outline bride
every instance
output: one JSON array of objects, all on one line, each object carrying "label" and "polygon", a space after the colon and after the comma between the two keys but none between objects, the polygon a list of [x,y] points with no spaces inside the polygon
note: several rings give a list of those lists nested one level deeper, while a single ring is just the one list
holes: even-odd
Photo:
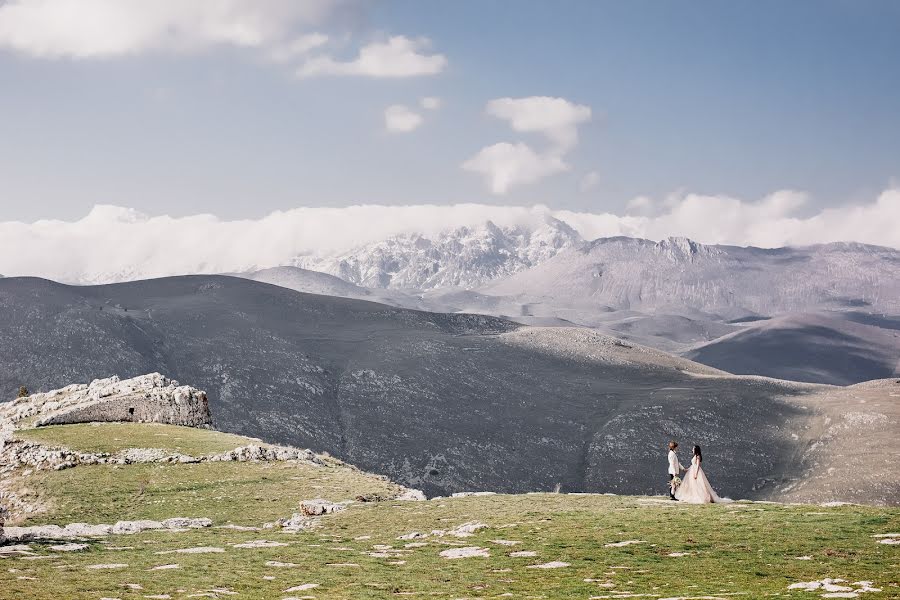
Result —
[{"label": "bride", "polygon": [[728,502],[728,499],[719,497],[712,488],[701,466],[702,460],[701,448],[694,445],[691,466],[687,470],[681,485],[677,489],[675,493],[676,499],[683,502],[696,504],[711,503]]}]

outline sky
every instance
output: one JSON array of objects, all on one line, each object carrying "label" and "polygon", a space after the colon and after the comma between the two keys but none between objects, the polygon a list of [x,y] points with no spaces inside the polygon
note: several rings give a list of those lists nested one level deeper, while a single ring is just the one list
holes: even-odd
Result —
[{"label": "sky", "polygon": [[[683,233],[671,216],[689,203],[711,241],[771,244],[845,239],[900,246],[899,233],[823,228],[861,210],[877,219],[900,215],[896,191],[900,170],[900,3],[889,0],[614,2],[311,0],[0,0],[0,225],[57,220],[71,225],[106,214],[109,227],[125,219],[208,214],[223,221],[264,220],[275,212],[310,207],[457,205],[520,206],[658,221],[642,230],[661,236],[660,226],[672,222],[672,235]],[[767,226],[786,219],[821,225],[816,234],[767,234]],[[734,218],[751,220],[739,233],[726,235]]]}]

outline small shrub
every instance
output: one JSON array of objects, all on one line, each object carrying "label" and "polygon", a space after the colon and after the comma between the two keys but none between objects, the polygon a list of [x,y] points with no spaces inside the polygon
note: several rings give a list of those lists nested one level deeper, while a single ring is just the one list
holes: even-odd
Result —
[{"label": "small shrub", "polygon": [[27,388],[24,386],[20,386],[18,390],[17,397],[18,398],[23,398],[29,396],[29,392]]}]

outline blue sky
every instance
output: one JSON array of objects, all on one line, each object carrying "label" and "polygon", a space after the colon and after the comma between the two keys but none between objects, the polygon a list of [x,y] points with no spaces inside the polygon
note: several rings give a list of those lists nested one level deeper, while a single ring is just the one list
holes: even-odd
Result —
[{"label": "blue sky", "polygon": [[[276,1],[266,35],[250,41],[230,35],[243,13],[226,15],[229,34],[210,40],[207,31],[223,19],[216,11],[169,15],[166,1],[152,17],[167,31],[176,22],[181,37],[136,30],[129,41],[129,15],[106,18],[107,0],[86,0],[75,19],[55,19],[51,11],[60,0],[12,0],[0,9],[0,221],[82,217],[96,204],[115,204],[154,214],[188,215],[206,211],[224,218],[255,218],[277,209],[360,204],[477,203],[527,205],[542,203],[558,209],[622,213],[637,195],[661,200],[674,193],[721,195],[754,201],[779,190],[801,190],[810,195],[802,211],[869,201],[900,175],[900,2],[719,2],[362,2],[314,0],[323,6],[314,15],[300,14]],[[590,109],[590,119],[567,125],[513,126],[515,115],[497,116],[487,108],[492,99],[546,97]],[[366,46],[383,42],[400,35],[419,57],[444,57],[394,77],[357,73],[344,65]],[[519,144],[514,160],[523,160],[512,185],[492,191],[485,169],[495,169],[495,155],[462,168],[483,150],[500,143]],[[281,43],[313,33],[329,36],[329,43],[281,63],[264,57]],[[399,103],[422,120],[412,131],[387,131],[384,110]],[[323,55],[331,57],[325,72],[300,78],[296,69]],[[577,140],[556,144],[561,126],[577,132]],[[424,97],[440,98],[439,109],[422,108]],[[111,49],[97,39],[122,42]]]}]

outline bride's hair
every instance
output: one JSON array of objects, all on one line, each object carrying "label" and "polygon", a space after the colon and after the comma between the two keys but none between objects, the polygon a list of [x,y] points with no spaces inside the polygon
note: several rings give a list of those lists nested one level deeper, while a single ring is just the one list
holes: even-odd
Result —
[{"label": "bride's hair", "polygon": [[695,445],[693,448],[693,454],[698,457],[698,461],[702,462],[702,454],[701,449],[699,446]]}]

